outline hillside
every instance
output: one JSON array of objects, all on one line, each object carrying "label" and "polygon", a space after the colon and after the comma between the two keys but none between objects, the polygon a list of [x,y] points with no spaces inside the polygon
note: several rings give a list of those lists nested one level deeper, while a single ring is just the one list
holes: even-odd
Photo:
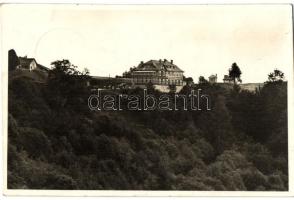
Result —
[{"label": "hillside", "polygon": [[[255,90],[263,87],[264,85],[264,83],[244,83],[242,84],[237,84],[240,86],[241,90],[247,90],[251,92],[255,92]],[[234,85],[230,83],[216,83],[219,85],[224,88],[229,90],[233,89],[233,87]]]},{"label": "hillside", "polygon": [[36,82],[43,83],[47,82],[48,74],[49,73],[38,70],[35,70],[31,71],[18,69],[17,70],[9,71],[9,79],[10,81],[16,79],[25,78]]},{"label": "hillside", "polygon": [[[48,189],[127,190],[257,190],[284,191],[288,189],[287,122],[287,96],[286,83],[270,83],[265,85],[258,94],[245,91],[225,90],[217,85],[210,85],[202,88],[204,93],[210,95],[212,100],[212,111],[206,111],[124,111],[120,112],[110,111],[90,112],[87,102],[90,92],[82,83],[82,79],[68,75],[52,80],[45,85],[22,76],[14,76],[9,83],[8,150],[8,189]],[[141,89],[121,91],[130,94],[142,93]],[[189,93],[190,88],[186,87],[182,94]],[[161,95],[155,91],[153,95]]]}]

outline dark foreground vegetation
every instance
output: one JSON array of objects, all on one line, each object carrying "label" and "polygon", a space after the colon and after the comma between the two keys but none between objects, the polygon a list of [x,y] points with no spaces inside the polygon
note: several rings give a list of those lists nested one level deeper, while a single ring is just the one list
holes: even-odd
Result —
[{"label": "dark foreground vegetation", "polygon": [[[10,78],[9,83],[8,150],[8,189],[77,189],[100,190],[104,189],[131,190],[258,190],[288,190],[287,117],[287,84],[281,80],[273,79],[265,83],[264,87],[254,92],[242,90],[236,85],[232,90],[224,89],[216,84],[212,85],[206,83],[195,86],[211,96],[212,106],[212,111],[151,111],[139,112],[133,111],[91,112],[88,107],[87,102],[90,93],[85,82],[88,78],[87,73],[79,73],[67,62],[55,62],[55,67],[50,73],[47,83],[36,82],[22,77]],[[185,87],[181,93],[190,93],[191,87]],[[125,93],[135,93],[141,90],[126,90]],[[152,91],[156,96],[159,92]]]}]

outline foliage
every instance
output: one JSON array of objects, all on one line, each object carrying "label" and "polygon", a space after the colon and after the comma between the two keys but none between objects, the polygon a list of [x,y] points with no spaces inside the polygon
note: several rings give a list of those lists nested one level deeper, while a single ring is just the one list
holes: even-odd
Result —
[{"label": "foliage", "polygon": [[[137,190],[249,190],[254,191],[279,190],[283,191],[288,190],[287,119],[287,82],[269,82],[257,92],[252,92],[241,90],[237,87],[232,90],[227,90],[217,85],[205,85],[187,86],[180,94],[188,94],[193,89],[201,88],[204,94],[209,95],[212,101],[212,111],[191,111],[109,112],[105,111],[97,112],[91,112],[87,107],[88,87],[84,84],[88,77],[87,73],[76,72],[77,68],[73,66],[67,61],[54,62],[55,66],[48,80],[48,85],[41,85],[26,79],[14,79],[9,82],[8,153],[8,188],[21,189],[97,189],[104,190],[113,189],[124,190],[128,189]],[[143,93],[140,89],[124,91],[128,94]],[[152,95],[161,95],[156,90]]]},{"label": "foliage", "polygon": [[236,63],[233,63],[230,69],[229,70],[229,77],[233,79],[234,80],[234,84],[236,84],[236,82],[242,82],[241,77],[242,72],[241,71],[239,67]]},{"label": "foliage", "polygon": [[76,66],[72,64],[67,60],[58,60],[51,63],[53,67],[52,68],[49,73],[48,83],[48,87],[47,95],[50,100],[51,105],[54,105],[60,107],[64,107],[67,105],[71,106],[78,105],[82,103],[84,98],[89,94],[87,87],[90,79],[89,74],[89,70],[85,68],[83,72],[78,71]]},{"label": "foliage", "polygon": [[200,76],[198,82],[200,84],[207,84],[208,83],[208,79],[207,81],[203,76]]},{"label": "foliage", "polygon": [[283,82],[284,78],[284,73],[281,71],[277,69],[276,69],[268,75],[268,82]]},{"label": "foliage", "polygon": [[10,49],[8,52],[8,70],[11,71],[15,70],[18,65],[20,64],[19,61],[18,57],[14,49]]},{"label": "foliage", "polygon": [[183,79],[189,86],[189,84],[193,84],[193,82],[194,82],[192,77],[183,77]]}]

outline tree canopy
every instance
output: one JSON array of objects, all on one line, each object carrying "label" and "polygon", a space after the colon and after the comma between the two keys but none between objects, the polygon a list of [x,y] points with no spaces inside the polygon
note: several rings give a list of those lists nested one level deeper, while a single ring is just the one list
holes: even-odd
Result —
[{"label": "tree canopy", "polygon": [[[52,72],[47,84],[42,84],[23,78],[15,78],[9,83],[8,108],[8,143],[7,184],[9,189],[47,189],[114,190],[198,190],[231,191],[235,190],[266,191],[288,191],[288,173],[287,82],[266,83],[259,91],[233,90],[223,88],[216,84],[207,84],[201,86],[203,94],[211,96],[211,110],[191,111],[143,111],[137,112],[131,111],[113,112],[105,111],[93,112],[89,110],[87,100],[89,96],[89,88],[83,84],[87,77],[86,72],[80,72],[66,60],[54,61]],[[125,90],[129,94],[143,94],[143,88]],[[190,90],[197,89],[198,85],[193,85],[184,89],[180,94],[188,94]],[[206,104],[202,102],[199,106],[203,108]],[[153,95],[162,95],[155,91]]]},{"label": "tree canopy", "polygon": [[236,63],[233,63],[230,69],[229,70],[229,77],[233,79],[235,85],[237,82],[241,82],[240,83],[242,82],[241,77],[242,72],[241,71],[239,67]]},{"label": "tree canopy", "polygon": [[284,78],[284,73],[281,71],[277,69],[276,69],[268,75],[268,82],[283,82],[285,77]]}]

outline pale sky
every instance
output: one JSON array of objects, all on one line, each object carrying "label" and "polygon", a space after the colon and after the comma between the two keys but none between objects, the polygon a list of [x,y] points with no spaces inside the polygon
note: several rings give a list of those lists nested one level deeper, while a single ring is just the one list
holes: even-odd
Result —
[{"label": "pale sky", "polygon": [[242,78],[243,82],[264,82],[267,78],[267,74],[277,68],[285,72],[286,78],[292,72],[293,66],[291,5],[226,5],[214,5],[146,6],[116,6],[38,5],[3,5],[2,10],[2,32],[3,50],[15,49],[18,55],[36,58],[37,62],[49,67],[51,62],[60,59],[67,59],[82,69],[86,66],[90,71],[91,75],[104,76],[111,76],[120,75],[131,67],[138,65],[140,61],[147,61],[151,59],[173,59],[175,64],[179,66],[187,77],[192,76],[197,82],[200,75],[207,77],[212,74],[218,74],[219,83],[233,62],[237,63],[243,73]]}]

